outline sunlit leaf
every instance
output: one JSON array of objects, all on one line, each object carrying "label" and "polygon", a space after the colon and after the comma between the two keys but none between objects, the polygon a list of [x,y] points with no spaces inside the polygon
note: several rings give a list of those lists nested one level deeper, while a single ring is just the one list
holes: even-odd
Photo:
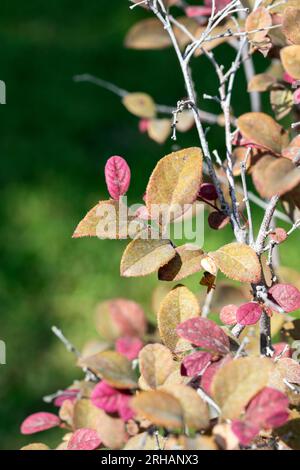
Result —
[{"label": "sunlit leaf", "polygon": [[291,45],[281,49],[280,54],[283,66],[286,72],[290,75],[295,79],[300,79],[300,45]]},{"label": "sunlit leaf", "polygon": [[276,284],[270,288],[268,292],[279,306],[287,313],[292,312],[300,308],[300,291],[295,287],[289,284]]},{"label": "sunlit leaf", "polygon": [[176,248],[176,253],[175,257],[171,259],[171,261],[159,269],[158,275],[160,280],[169,281],[178,281],[183,279],[201,270],[201,259],[203,256],[203,252],[201,249],[197,249],[193,246],[187,244]]},{"label": "sunlit leaf", "polygon": [[[249,33],[248,37],[251,42],[259,43],[263,41],[268,34],[268,30],[272,25],[272,18],[269,12],[266,8],[262,7],[258,7],[248,15],[246,21],[245,26],[245,30]],[[251,33],[250,32],[256,30],[263,30]]]},{"label": "sunlit leaf", "polygon": [[82,428],[77,430],[72,436],[67,446],[67,450],[93,450],[97,449],[100,445],[101,441],[96,431],[91,429],[86,428]]},{"label": "sunlit leaf", "polygon": [[295,44],[300,44],[300,8],[289,7],[284,10],[282,26],[282,30],[289,41]]},{"label": "sunlit leaf", "polygon": [[124,96],[122,101],[127,110],[136,116],[143,118],[151,118],[155,117],[156,113],[156,107],[155,103],[151,97],[144,93],[135,92],[137,93],[130,93]]},{"label": "sunlit leaf", "polygon": [[263,313],[263,309],[259,303],[255,302],[250,302],[245,304],[244,304],[239,307],[236,313],[236,318],[238,323],[242,325],[252,325],[257,323],[261,317],[262,313]]},{"label": "sunlit leaf", "polygon": [[149,387],[149,388],[154,389],[164,384],[164,383],[173,370],[174,368],[174,364],[171,352],[168,348],[160,344],[149,344],[142,349],[139,354],[139,365],[141,374],[144,380]]},{"label": "sunlit leaf", "polygon": [[21,433],[25,435],[29,435],[46,430],[59,426],[61,421],[59,417],[51,413],[43,412],[39,412],[31,415],[26,418],[23,422],[21,426]]}]

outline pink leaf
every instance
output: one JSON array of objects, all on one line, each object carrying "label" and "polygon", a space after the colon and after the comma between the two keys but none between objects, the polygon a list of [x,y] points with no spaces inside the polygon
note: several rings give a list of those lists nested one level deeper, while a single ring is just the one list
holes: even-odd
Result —
[{"label": "pink leaf", "polygon": [[116,340],[116,351],[128,358],[130,360],[137,358],[139,352],[143,347],[143,343],[139,338],[131,337],[122,337]]},{"label": "pink leaf", "polygon": [[210,201],[214,201],[219,198],[218,197],[217,191],[214,185],[210,183],[202,183],[199,190],[198,196],[206,200]]},{"label": "pink leaf", "polygon": [[109,194],[113,199],[117,200],[126,193],[129,187],[131,178],[131,174],[130,169],[126,161],[122,157],[118,156],[112,156],[107,162],[105,168],[105,177],[108,190]]},{"label": "pink leaf", "polygon": [[295,79],[286,72],[284,72],[283,76],[283,80],[290,84],[294,84],[297,80]]},{"label": "pink leaf", "polygon": [[287,233],[285,229],[278,227],[269,235],[270,239],[274,241],[279,244],[283,242],[287,239]]},{"label": "pink leaf", "polygon": [[204,318],[198,317],[189,319],[177,326],[176,330],[178,335],[195,345],[216,353],[219,353],[224,355],[228,353],[230,349],[230,345],[229,338],[222,329],[211,320]]},{"label": "pink leaf", "polygon": [[293,97],[293,99],[295,104],[300,104],[300,88],[299,88],[294,92]]},{"label": "pink leaf", "polygon": [[139,122],[139,131],[142,133],[146,133],[149,127],[150,120],[148,119],[141,119]]},{"label": "pink leaf", "polygon": [[263,311],[262,307],[256,302],[249,302],[244,304],[239,307],[236,313],[237,322],[242,325],[252,325],[257,323],[261,316]]},{"label": "pink leaf", "polygon": [[226,325],[235,325],[237,322],[237,312],[238,308],[236,305],[230,304],[226,306],[225,306],[221,309],[220,316],[221,321]]},{"label": "pink leaf", "polygon": [[278,305],[287,313],[292,312],[300,308],[300,294],[299,290],[295,287],[289,284],[277,284],[269,289],[269,293]]},{"label": "pink leaf", "polygon": [[199,374],[204,371],[211,361],[212,355],[209,353],[201,351],[197,351],[197,352],[185,357],[182,362],[181,367],[181,375],[186,376],[192,377]]},{"label": "pink leaf", "polygon": [[191,18],[201,16],[210,16],[212,11],[212,8],[208,6],[190,6],[185,9],[186,15]]},{"label": "pink leaf", "polygon": [[[287,343],[283,343],[283,342],[281,343],[273,344],[274,354],[272,357],[273,360],[277,359],[279,356],[283,358],[290,358],[292,354],[292,353],[291,349]],[[282,352],[285,351],[284,353]]]},{"label": "pink leaf", "polygon": [[64,401],[68,400],[72,402],[73,402],[76,400],[77,396],[80,391],[79,389],[67,389],[61,393],[54,401],[54,405],[58,407],[61,407],[64,402]]},{"label": "pink leaf", "polygon": [[93,450],[97,449],[100,445],[101,441],[96,431],[86,428],[82,428],[75,431],[68,443],[67,450]]},{"label": "pink leaf", "polygon": [[258,434],[261,429],[270,429],[282,426],[288,420],[289,414],[289,400],[283,393],[278,390],[268,387],[266,387],[251,400],[243,420],[232,422],[232,429],[238,438],[241,444],[246,445],[250,444],[254,437]]},{"label": "pink leaf", "polygon": [[252,422],[248,422],[237,420],[233,420],[231,428],[232,430],[239,440],[240,444],[244,446],[248,446],[252,441],[259,433],[260,429],[257,425],[250,423]]},{"label": "pink leaf", "polygon": [[201,386],[206,393],[210,395],[211,393],[211,386],[214,376],[219,369],[231,361],[232,359],[231,355],[227,355],[222,359],[210,365],[203,374],[201,380]]},{"label": "pink leaf", "polygon": [[60,425],[60,421],[59,417],[51,413],[44,412],[40,412],[31,415],[24,420],[21,426],[21,434],[28,435],[47,430]]},{"label": "pink leaf", "polygon": [[119,395],[118,410],[120,416],[123,421],[127,421],[133,418],[134,417],[134,413],[129,404],[132,398],[132,396],[120,393]]},{"label": "pink leaf", "polygon": [[104,381],[102,381],[96,385],[92,392],[91,396],[91,400],[94,405],[99,408],[109,413],[114,413],[118,411],[118,402],[119,396],[118,398],[119,392],[113,388]]}]

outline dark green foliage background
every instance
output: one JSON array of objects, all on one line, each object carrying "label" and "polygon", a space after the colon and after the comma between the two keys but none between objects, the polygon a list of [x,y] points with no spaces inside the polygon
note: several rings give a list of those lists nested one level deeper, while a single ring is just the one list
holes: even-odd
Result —
[{"label": "dark green foliage background", "polygon": [[[52,407],[42,402],[42,396],[69,385],[74,377],[81,377],[81,372],[75,368],[74,359],[53,336],[50,330],[52,324],[60,326],[68,337],[80,348],[88,338],[98,338],[93,323],[94,306],[101,300],[117,296],[124,296],[141,302],[148,315],[152,314],[150,305],[151,291],[157,282],[155,276],[134,280],[119,279],[119,262],[124,243],[94,240],[72,240],[71,235],[76,224],[99,199],[106,197],[103,173],[103,167],[108,156],[119,154],[127,159],[132,169],[133,181],[129,198],[139,201],[156,161],[171,150],[171,143],[161,146],[151,142],[137,131],[138,121],[126,111],[115,96],[93,85],[72,83],[72,75],[88,72],[109,80],[129,90],[149,92],[157,102],[173,105],[184,96],[184,90],[173,51],[143,52],[126,50],[121,46],[128,27],[147,13],[137,10],[129,11],[127,0],[91,0],[87,2],[78,0],[29,0],[25,2],[2,0],[0,18],[0,78],[7,84],[7,105],[0,107],[0,147],[1,163],[0,186],[0,232],[1,254],[0,289],[0,338],[7,344],[7,365],[0,367],[0,448],[15,449],[30,442],[43,441],[53,445],[58,444],[61,431],[57,430],[29,438],[19,435],[19,423],[30,413],[43,410],[52,411]],[[202,58],[195,63],[195,76],[198,94],[213,92],[216,84],[209,67]],[[247,110],[249,105],[242,73],[234,98],[236,115]],[[229,229],[219,234],[213,233],[206,237],[206,248],[215,248],[233,237]],[[223,136],[220,130],[212,129],[208,138],[223,153]],[[193,130],[177,142],[180,146],[199,145]],[[233,51],[222,45],[216,54],[230,63]],[[291,258],[291,265],[297,268],[297,258],[289,256],[293,249],[292,244],[282,252],[285,259]],[[199,275],[187,282],[194,290],[198,289]],[[200,106],[217,111],[209,101]]]}]

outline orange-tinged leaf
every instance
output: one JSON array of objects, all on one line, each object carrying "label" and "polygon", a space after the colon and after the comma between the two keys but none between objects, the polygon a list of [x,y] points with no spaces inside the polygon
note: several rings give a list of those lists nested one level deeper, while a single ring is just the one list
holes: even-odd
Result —
[{"label": "orange-tinged leaf", "polygon": [[288,134],[273,118],[264,113],[254,112],[250,112],[239,117],[237,121],[237,125],[241,132],[244,138],[253,143],[271,150],[276,154],[280,154],[282,149],[288,144]]},{"label": "orange-tinged leaf", "polygon": [[171,374],[174,369],[174,364],[172,355],[169,349],[163,345],[156,343],[158,344],[149,344],[142,349],[139,354],[139,363],[140,371],[144,381],[149,388],[154,389],[164,384],[169,375]]},{"label": "orange-tinged leaf", "polygon": [[[283,194],[287,193],[295,188],[299,185],[300,181],[300,170],[293,162],[288,159],[284,158],[276,158],[268,164],[264,172],[265,178],[263,182],[262,178],[262,174],[259,179],[261,183],[259,187],[257,187],[257,179],[255,176],[254,181],[256,186],[262,197],[270,198],[274,195],[282,196]],[[255,170],[256,164],[254,168]]]},{"label": "orange-tinged leaf", "polygon": [[200,309],[198,301],[192,292],[184,286],[178,286],[167,295],[162,302],[158,314],[158,327],[161,338],[165,345],[172,351],[179,351],[191,348],[190,344],[186,341],[178,337],[176,331],[176,327],[182,322],[191,318],[198,317],[200,314]]},{"label": "orange-tinged leaf", "polygon": [[161,389],[167,392],[171,395],[175,397],[180,403],[183,410],[183,414],[184,420],[186,426],[193,429],[198,430],[206,429],[209,425],[209,413],[207,404],[200,397],[194,389],[188,386],[184,385],[175,385],[170,385],[161,387]]},{"label": "orange-tinged leaf", "polygon": [[178,399],[177,399],[171,394],[161,390],[151,391],[141,392],[132,399],[130,405],[135,412],[149,420],[156,425],[172,429],[181,428],[184,424],[184,413],[181,405]]},{"label": "orange-tinged leaf", "polygon": [[87,367],[91,369],[102,378],[110,385],[117,388],[128,389],[135,388],[137,385],[136,378],[130,361],[122,355],[114,351],[104,351],[89,357],[80,358],[79,362],[80,366]]},{"label": "orange-tinged leaf", "polygon": [[208,254],[214,261],[220,270],[229,278],[242,282],[254,283],[259,282],[261,275],[261,270],[259,260],[254,250],[248,245],[240,243],[232,243],[222,247],[216,251]]},{"label": "orange-tinged leaf", "polygon": [[202,270],[201,264],[201,260],[204,253],[201,249],[197,249],[193,246],[187,244],[176,248],[176,253],[175,257],[170,260],[167,264],[160,268],[158,275],[159,279],[165,281],[178,281],[187,277]]},{"label": "orange-tinged leaf", "polygon": [[256,75],[252,77],[248,84],[248,92],[258,91],[259,92],[263,92],[268,90],[276,81],[275,77],[267,73],[262,73]]},{"label": "orange-tinged leaf", "polygon": [[[264,7],[260,7],[250,13],[247,17],[245,25],[245,30],[249,33],[248,37],[251,42],[259,43],[263,41],[268,34],[268,30],[272,25],[272,18],[268,10]],[[259,29],[265,29],[262,31],[258,31],[254,33],[249,32]]]},{"label": "orange-tinged leaf", "polygon": [[[129,277],[144,276],[158,271],[158,269],[170,261],[176,254],[176,252],[170,240],[164,239],[151,239],[150,231],[148,229],[147,231],[141,232],[137,238],[131,241],[125,250],[122,257],[120,270],[122,276]],[[149,238],[145,240],[144,235]]]},{"label": "orange-tinged leaf", "polygon": [[290,46],[284,47],[280,52],[281,60],[284,68],[287,73],[295,79],[300,79],[300,45],[292,45]]},{"label": "orange-tinged leaf", "polygon": [[275,367],[272,361],[267,358],[243,357],[231,361],[218,370],[213,379],[212,386],[212,397],[220,407],[222,411],[222,417],[225,419],[237,419],[244,410],[246,406],[253,397],[268,384],[270,376]]},{"label": "orange-tinged leaf", "polygon": [[199,148],[193,147],[169,154],[160,160],[154,170],[149,181],[146,192],[147,196],[146,203],[149,213],[157,217],[166,217],[168,222],[175,219],[184,213],[184,206],[192,204],[196,199],[202,178],[202,153]]},{"label": "orange-tinged leaf", "polygon": [[122,101],[127,110],[136,116],[143,118],[153,118],[156,114],[156,107],[155,103],[151,97],[145,93],[136,92],[134,93],[130,93],[124,96]]}]

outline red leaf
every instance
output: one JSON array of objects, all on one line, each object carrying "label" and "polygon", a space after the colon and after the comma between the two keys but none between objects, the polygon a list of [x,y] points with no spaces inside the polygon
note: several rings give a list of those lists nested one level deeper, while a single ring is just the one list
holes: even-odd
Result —
[{"label": "red leaf", "polygon": [[192,377],[199,374],[206,369],[206,368],[211,361],[212,355],[209,353],[201,351],[198,351],[194,353],[185,357],[182,362],[181,367],[181,375],[186,376]]},{"label": "red leaf", "polygon": [[244,445],[250,444],[254,437],[258,434],[261,429],[270,429],[282,426],[288,420],[289,414],[289,401],[286,395],[278,390],[268,387],[266,387],[251,400],[243,420],[234,421],[232,424],[232,429],[239,439],[240,442]]},{"label": "red leaf", "polygon": [[139,352],[143,347],[143,342],[138,338],[132,337],[128,336],[130,337],[122,337],[116,340],[116,345],[115,343],[116,351],[118,352],[126,357],[130,360],[136,359],[139,353]]},{"label": "red leaf", "polygon": [[215,201],[217,198],[218,200],[218,195],[216,189],[214,185],[210,183],[204,183],[202,184],[201,184],[198,196],[208,201]]},{"label": "red leaf", "polygon": [[210,365],[206,370],[202,376],[201,381],[201,386],[206,393],[210,395],[211,391],[210,389],[214,376],[219,369],[228,363],[232,360],[232,358],[229,354],[222,359]]},{"label": "red leaf", "polygon": [[220,212],[216,211],[214,211],[210,213],[208,217],[208,223],[210,227],[211,228],[215,230],[220,230],[224,228],[230,221],[230,218],[224,214]]},{"label": "red leaf", "polygon": [[120,417],[125,421],[126,421],[132,418],[134,414],[129,405],[129,402],[132,396],[111,387],[105,381],[101,381],[100,383],[96,385],[92,392],[91,396],[91,400],[94,406],[104,410],[108,413],[119,413]]},{"label": "red leaf", "polygon": [[[287,343],[283,343],[283,342],[281,343],[273,344],[274,353],[272,357],[273,360],[277,359],[278,357],[279,356],[283,358],[290,358],[292,354],[292,353],[291,349]],[[283,354],[281,353],[284,351],[285,351]]]},{"label": "red leaf", "polygon": [[263,310],[261,306],[256,302],[249,302],[244,304],[239,307],[236,314],[237,322],[242,325],[252,325],[257,323],[261,316],[263,312]]},{"label": "red leaf", "polygon": [[228,325],[233,325],[237,323],[237,312],[238,308],[236,305],[230,304],[226,306],[225,306],[221,309],[220,316],[221,321],[225,324]]},{"label": "red leaf", "polygon": [[51,413],[44,412],[40,412],[31,415],[24,420],[21,426],[21,434],[28,435],[43,431],[60,425],[60,421],[59,417]]},{"label": "red leaf", "polygon": [[118,156],[112,156],[107,162],[105,168],[105,177],[108,190],[109,194],[113,199],[117,200],[126,193],[129,187],[131,178],[131,174],[130,169],[126,161],[122,157]]},{"label": "red leaf", "polygon": [[277,284],[269,289],[269,293],[278,305],[287,313],[292,312],[300,308],[300,294],[299,290],[295,287],[289,284]]},{"label": "red leaf", "polygon": [[229,338],[221,328],[212,321],[206,318],[196,317],[187,320],[179,325],[176,330],[179,336],[189,341],[193,344],[213,352],[225,355],[229,352],[230,348]]},{"label": "red leaf", "polygon": [[93,450],[97,449],[100,445],[101,441],[96,431],[86,428],[82,428],[75,431],[68,443],[67,450]]}]

